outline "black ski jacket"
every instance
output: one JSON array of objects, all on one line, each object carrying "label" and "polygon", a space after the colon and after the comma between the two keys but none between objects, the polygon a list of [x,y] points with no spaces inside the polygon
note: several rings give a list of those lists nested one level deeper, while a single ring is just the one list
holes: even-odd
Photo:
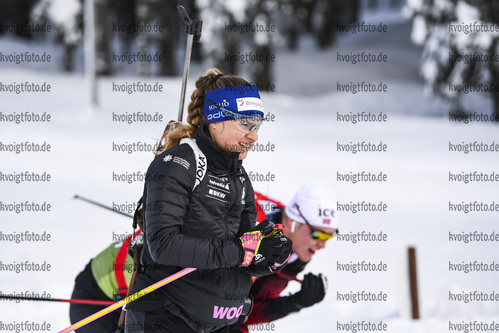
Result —
[{"label": "black ski jacket", "polygon": [[[198,129],[196,141],[197,145],[207,158],[207,171],[203,178],[195,163],[205,163],[203,159],[196,160],[196,154],[188,144],[181,144],[164,152],[153,160],[147,172],[144,194],[145,212],[144,231],[145,235],[144,246],[141,260],[147,277],[156,282],[186,267],[198,268],[197,270],[161,288],[165,296],[164,306],[172,313],[181,317],[194,329],[201,331],[200,327],[213,327],[229,325],[237,321],[252,283],[251,276],[247,269],[240,267],[243,259],[243,250],[239,236],[253,227],[256,223],[256,215],[254,192],[250,181],[238,157],[239,153],[223,152],[219,149],[211,138],[205,126],[201,125]],[[196,181],[200,182],[193,190]]]}]

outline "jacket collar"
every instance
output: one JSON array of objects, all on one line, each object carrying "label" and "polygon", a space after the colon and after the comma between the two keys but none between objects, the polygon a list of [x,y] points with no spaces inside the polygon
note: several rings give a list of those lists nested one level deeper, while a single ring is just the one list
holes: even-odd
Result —
[{"label": "jacket collar", "polygon": [[198,128],[197,133],[196,142],[199,147],[203,153],[207,156],[208,165],[216,169],[224,171],[231,175],[237,172],[242,164],[242,160],[239,160],[239,152],[227,152],[221,151],[211,137],[207,127],[203,122]]}]

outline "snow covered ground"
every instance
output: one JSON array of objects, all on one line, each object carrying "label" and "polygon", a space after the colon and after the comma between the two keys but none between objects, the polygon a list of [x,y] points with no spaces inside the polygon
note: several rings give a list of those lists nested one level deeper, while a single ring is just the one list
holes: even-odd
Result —
[{"label": "snow covered ground", "polygon": [[[498,152],[451,152],[448,145],[474,142],[499,143],[497,125],[486,123],[458,123],[449,121],[447,103],[424,96],[421,81],[417,75],[420,50],[409,44],[409,26],[394,18],[389,21],[389,33],[376,39],[363,35],[343,36],[337,48],[320,53],[306,46],[294,54],[276,53],[276,92],[262,94],[265,109],[275,115],[275,121],[264,125],[259,134],[259,143],[275,143],[275,152],[252,152],[243,164],[248,171],[275,175],[275,182],[254,182],[254,188],[287,204],[300,183],[313,182],[329,185],[337,194],[340,204],[362,201],[387,204],[387,212],[340,212],[341,234],[363,232],[387,233],[387,242],[352,242],[333,240],[307,265],[307,271],[326,274],[330,284],[324,302],[273,323],[275,332],[321,332],[342,331],[342,325],[362,321],[387,323],[387,332],[441,332],[449,330],[450,324],[475,322],[499,323],[499,306],[496,301],[449,301],[449,293],[478,292],[497,293],[498,272],[458,272],[449,270],[449,265],[473,262],[499,263],[497,242],[451,242],[448,233],[497,232],[498,212],[451,212],[448,205],[469,202],[499,203],[497,182],[450,182],[449,174],[475,171],[487,173],[498,172]],[[0,151],[1,173],[12,174],[27,171],[52,175],[51,182],[0,182],[0,200],[3,205],[29,201],[51,204],[51,212],[0,212],[2,233],[51,233],[51,242],[11,242],[0,238],[0,265],[28,262],[52,264],[49,272],[15,272],[3,270],[0,274],[0,292],[7,294],[25,292],[48,293],[54,298],[69,298],[75,278],[89,260],[113,241],[113,234],[131,232],[130,219],[71,198],[76,194],[107,204],[131,204],[141,196],[143,183],[113,182],[113,173],[144,172],[152,158],[149,152],[112,152],[113,144],[144,142],[153,145],[159,139],[167,121],[176,117],[181,78],[143,78],[124,76],[99,79],[100,108],[89,107],[86,82],[81,74],[69,75],[17,67],[2,67],[1,83],[46,82],[52,85],[51,93],[0,93],[0,112],[7,114],[26,112],[52,115],[49,123],[16,123],[0,121],[0,141],[4,144],[31,142],[52,144],[52,150],[47,153],[19,153]],[[0,325],[29,321],[50,323],[52,333],[69,326],[68,305],[60,303],[0,301]],[[421,321],[409,320],[406,253],[408,246],[415,246],[417,253]],[[358,51],[385,52],[389,58],[388,64],[345,64],[336,62],[336,53]],[[138,81],[163,84],[163,93],[126,94],[112,91],[112,85]],[[337,83],[351,82],[382,82],[388,85],[387,93],[350,93],[337,91]],[[355,183],[338,181],[336,173],[363,172],[386,173],[387,183]],[[127,123],[113,121],[113,114],[140,112],[164,114],[163,123]],[[337,121],[337,113],[345,115],[363,112],[388,115],[385,123],[354,123]],[[341,272],[336,266],[351,262],[387,263],[388,272]],[[338,294],[363,292],[386,293],[387,302],[340,302]],[[338,144],[364,142],[387,144],[387,152],[342,152],[337,149]],[[465,102],[477,112],[489,113],[491,105],[488,95],[470,95]],[[206,70],[201,65],[193,65],[187,91],[193,91],[195,79]],[[292,281],[284,294],[298,290],[300,285]],[[0,51],[13,42],[0,39]]]}]

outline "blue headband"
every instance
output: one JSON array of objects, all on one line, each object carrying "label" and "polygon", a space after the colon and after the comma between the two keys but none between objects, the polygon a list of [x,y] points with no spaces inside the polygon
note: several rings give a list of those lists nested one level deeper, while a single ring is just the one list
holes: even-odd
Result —
[{"label": "blue headband", "polygon": [[[204,122],[207,124],[211,123],[236,119],[239,115],[245,118],[257,117],[262,119],[264,115],[263,108],[259,93],[256,85],[252,85],[250,86],[235,86],[213,90],[206,93],[204,105]],[[214,105],[216,105],[230,112],[226,112]]]}]

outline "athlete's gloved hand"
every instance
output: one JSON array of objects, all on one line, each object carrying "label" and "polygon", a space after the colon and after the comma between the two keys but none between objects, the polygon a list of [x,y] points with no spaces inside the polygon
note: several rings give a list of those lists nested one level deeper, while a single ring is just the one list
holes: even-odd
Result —
[{"label": "athlete's gloved hand", "polygon": [[261,267],[268,267],[271,272],[275,272],[283,268],[289,259],[291,255],[292,249],[292,241],[280,232],[280,233],[264,238],[262,241],[258,252],[255,256],[253,260],[253,265]]},{"label": "athlete's gloved hand", "polygon": [[320,274],[318,276],[311,273],[307,273],[304,277],[302,284],[301,290],[290,297],[301,307],[308,307],[313,305],[323,300],[326,291],[327,285],[327,279]]},{"label": "athlete's gloved hand", "polygon": [[244,253],[244,258],[241,266],[246,267],[253,265],[259,266],[261,268],[266,268],[271,272],[276,271],[287,262],[292,250],[292,243],[290,239],[286,237],[279,231],[272,228],[273,224],[274,225],[272,221],[265,220],[254,228],[240,237]]}]

